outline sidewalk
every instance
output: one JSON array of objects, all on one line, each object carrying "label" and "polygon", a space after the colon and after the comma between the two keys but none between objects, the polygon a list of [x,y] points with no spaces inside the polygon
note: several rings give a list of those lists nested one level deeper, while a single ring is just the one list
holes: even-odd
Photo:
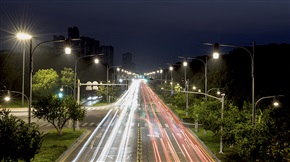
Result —
[{"label": "sidewalk", "polygon": [[[11,112],[20,111],[28,111],[28,107],[21,107],[17,108],[5,108],[7,109],[11,111]],[[31,110],[33,109],[32,107]]]}]

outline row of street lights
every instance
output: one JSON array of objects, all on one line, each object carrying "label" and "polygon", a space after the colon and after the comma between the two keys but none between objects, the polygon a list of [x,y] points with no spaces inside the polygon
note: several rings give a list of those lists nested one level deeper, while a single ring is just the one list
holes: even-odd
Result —
[{"label": "row of street lights", "polygon": [[[38,46],[39,46],[46,43],[55,42],[65,42],[68,40],[53,40],[45,41],[38,43],[33,49],[32,44],[32,36],[26,33],[19,33],[16,35],[18,39],[23,40],[30,40],[29,57],[30,57],[29,68],[29,94],[28,111],[28,122],[30,125],[31,121],[31,112],[32,94],[32,82],[33,64],[33,56],[34,52]],[[71,49],[69,47],[65,47],[65,53],[67,54],[71,54]],[[78,40],[80,39],[72,39],[69,41],[73,41]],[[23,97],[24,96],[24,92],[22,92]],[[24,85],[23,83],[23,88],[21,89],[24,89]],[[23,81],[24,83],[24,78]],[[24,73],[24,70],[23,71]]]},{"label": "row of street lights", "polygon": [[[20,40],[26,41],[24,40],[30,40],[30,50],[29,55],[30,53],[29,71],[30,75],[29,76],[29,93],[28,112],[28,123],[31,123],[31,113],[32,93],[32,82],[33,64],[33,55],[36,48],[42,44],[53,42],[64,42],[77,41],[81,39],[79,39],[61,40],[53,40],[45,41],[38,43],[33,49],[32,44],[32,38],[33,38],[30,34],[24,33],[19,33],[15,36]],[[84,55],[86,56],[84,56],[78,57],[75,61],[74,68],[75,72],[74,77],[74,84],[73,91],[74,99],[76,96],[76,87],[77,67],[77,63],[81,58],[88,57],[92,57],[97,55]],[[23,50],[23,67],[22,94],[22,101],[24,97],[24,74],[25,56],[25,47]],[[107,83],[109,78],[108,77],[109,69],[114,68],[112,67],[117,67],[117,71],[121,70],[120,69],[119,66],[113,66],[109,67],[107,64]],[[69,47],[65,47],[65,54],[71,54],[71,48]],[[95,62],[95,63],[99,63],[99,61],[96,57]],[[107,87],[107,97],[108,95],[108,85]],[[98,54],[98,55],[102,55],[103,54]],[[108,101],[108,96],[107,99]]]},{"label": "row of street lights", "polygon": [[[256,106],[261,100],[269,98],[274,98],[283,96],[284,95],[269,96],[263,97],[259,99],[255,102],[255,93],[254,74],[254,48],[255,44],[253,41],[253,52],[251,53],[247,48],[240,46],[231,45],[227,44],[209,43],[204,43],[204,45],[209,45],[213,46],[214,50],[213,51],[213,58],[218,60],[219,56],[219,51],[218,51],[220,46],[238,48],[240,48],[244,50],[250,55],[251,61],[251,68],[252,88],[252,123],[255,127],[256,121]],[[185,81],[184,79],[185,88],[184,92],[185,92],[187,96],[186,99],[186,116],[188,116],[188,85],[189,80],[186,79],[186,68],[188,64],[187,61],[190,59],[194,59],[202,61],[205,67],[205,93],[197,92],[189,92],[192,93],[201,94],[205,95],[206,100],[207,96],[218,99],[222,102],[222,106],[221,117],[223,119],[224,99],[225,94],[223,93],[221,94],[222,98],[217,98],[207,94],[212,90],[217,89],[219,93],[219,88],[213,88],[209,90],[207,90],[207,56],[205,60],[205,61],[201,59],[197,58],[183,57],[178,57],[184,59],[183,63],[184,69],[184,75]],[[173,91],[173,87],[172,89],[173,83],[172,75],[173,67],[171,66],[170,65],[169,69],[171,73],[171,91]],[[221,135],[220,146],[220,153],[224,153],[222,151],[222,137]],[[278,102],[274,102],[274,106],[278,106]],[[221,131],[223,131],[222,125],[221,127]]]},{"label": "row of street lights", "polygon": [[[253,42],[253,51],[252,53],[246,48],[242,46],[231,45],[229,44],[210,43],[204,43],[204,45],[208,45],[213,46],[213,57],[214,59],[218,59],[219,57],[219,48],[220,46],[236,48],[240,48],[244,50],[250,55],[251,61],[251,68],[252,86],[252,124],[255,125],[255,118],[256,114],[255,105],[255,95],[254,72],[254,50],[255,42]],[[207,93],[207,56],[205,60],[205,61],[201,59],[198,58],[184,57],[179,56],[179,58],[184,59],[183,64],[185,70],[184,74],[185,82],[185,90],[187,86],[186,85],[188,81],[186,78],[186,68],[188,64],[188,60],[190,60],[195,59],[200,61],[204,64],[205,68],[205,93]],[[206,94],[205,96],[205,100],[207,98]],[[187,115],[187,111],[186,110],[186,113]],[[172,69],[171,72],[173,69],[172,67]],[[187,110],[187,108],[185,109]]]}]

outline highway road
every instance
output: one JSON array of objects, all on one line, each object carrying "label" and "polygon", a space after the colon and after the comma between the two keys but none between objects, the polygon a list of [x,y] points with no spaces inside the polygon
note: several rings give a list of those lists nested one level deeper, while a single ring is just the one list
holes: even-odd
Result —
[{"label": "highway road", "polygon": [[207,162],[218,161],[192,133],[189,129],[182,124],[176,116],[150,88],[144,81],[139,80],[135,80],[125,94],[115,103],[111,107],[109,111],[87,138],[69,155],[66,161],[82,162],[87,161],[117,161],[136,162],[140,161],[153,162],[186,162]]},{"label": "highway road", "polygon": [[143,80],[134,80],[126,92],[120,97],[118,101],[110,105],[103,107],[87,107],[87,114],[85,120],[80,122],[80,127],[84,127],[88,129],[90,133],[81,140],[72,150],[68,151],[62,160],[69,162],[108,161],[145,162],[208,162],[219,161],[212,154],[182,122],[177,117],[149,87]]}]

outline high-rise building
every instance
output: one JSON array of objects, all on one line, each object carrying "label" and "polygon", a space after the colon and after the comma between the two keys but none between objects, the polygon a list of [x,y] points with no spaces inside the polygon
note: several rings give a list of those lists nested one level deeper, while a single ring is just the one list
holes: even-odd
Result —
[{"label": "high-rise building", "polygon": [[130,71],[134,70],[135,66],[132,60],[132,53],[130,52],[125,52],[127,53],[123,53],[122,56],[122,67],[127,70],[132,70]]},{"label": "high-rise building", "polygon": [[114,64],[114,50],[113,46],[101,46],[100,49],[99,53],[100,52],[102,54],[104,54],[100,56],[102,63],[103,63],[109,66],[113,66]]},{"label": "high-rise building", "polygon": [[80,36],[78,27],[74,26],[75,27],[68,27],[68,38],[71,39],[79,38]]},{"label": "high-rise building", "polygon": [[80,37],[79,31],[78,27],[74,26],[75,27],[69,27],[68,30],[68,38],[70,39],[74,39],[78,38],[81,40],[77,41],[72,41],[71,44],[74,49],[73,49],[79,56],[90,55],[95,55],[99,54],[100,46],[100,42],[97,40],[96,40],[93,38],[82,36]]},{"label": "high-rise building", "polygon": [[80,37],[80,44],[79,42],[80,50],[80,54],[83,55],[94,55],[94,54],[96,55],[100,53],[99,51],[100,49],[100,43],[99,41],[94,39],[95,38],[86,37],[82,37],[84,36]]}]

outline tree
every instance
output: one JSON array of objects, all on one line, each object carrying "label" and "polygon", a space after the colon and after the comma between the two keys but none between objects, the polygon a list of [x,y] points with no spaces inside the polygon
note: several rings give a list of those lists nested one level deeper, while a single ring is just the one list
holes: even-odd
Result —
[{"label": "tree", "polygon": [[44,97],[54,93],[58,88],[58,77],[59,77],[56,71],[51,68],[49,69],[41,69],[37,71],[33,77],[33,84],[32,89],[33,87],[33,92],[36,96],[40,97]]},{"label": "tree", "polygon": [[72,87],[74,84],[74,71],[70,68],[66,68],[65,66],[64,68],[61,72],[61,84],[66,87],[69,88],[67,87]]},{"label": "tree", "polygon": [[34,106],[33,115],[38,118],[46,120],[54,126],[61,137],[62,133],[62,130],[67,121],[71,120],[69,119],[76,120],[82,120],[85,116],[85,109],[76,103],[75,99],[72,98],[72,96],[66,96],[62,99],[59,98],[55,95],[50,95],[48,96],[43,98],[39,100],[32,105]]},{"label": "tree", "polygon": [[67,107],[72,120],[73,120],[73,130],[75,130],[75,121],[79,121],[84,119],[86,111],[84,111],[86,110],[81,108],[81,105],[77,104],[77,103],[73,97],[72,96],[68,96],[64,98],[63,103],[65,107]]},{"label": "tree", "polygon": [[106,101],[107,93],[107,91],[106,86],[98,86],[98,90],[96,92],[97,96],[101,97],[101,101],[104,102]]},{"label": "tree", "polygon": [[0,153],[1,151],[0,157],[0,161],[20,161],[18,160],[26,161],[30,161],[35,155],[35,154],[39,152],[42,143],[43,137],[43,133],[39,131],[39,126],[34,123],[29,124],[24,122],[23,120],[12,115],[11,115],[9,110],[3,109],[0,112]]}]

